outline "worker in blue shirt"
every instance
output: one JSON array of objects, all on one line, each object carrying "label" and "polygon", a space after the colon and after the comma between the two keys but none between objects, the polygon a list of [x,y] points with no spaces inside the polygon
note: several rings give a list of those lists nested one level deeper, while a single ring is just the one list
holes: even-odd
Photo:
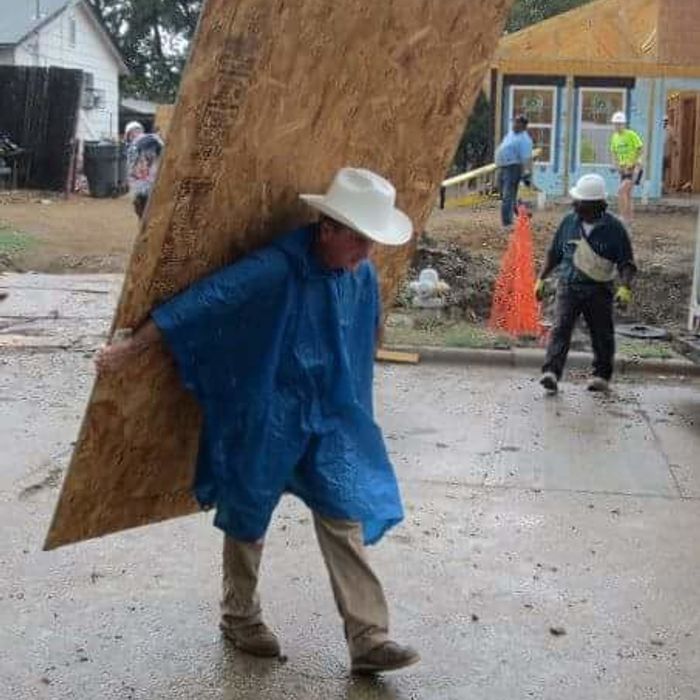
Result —
[{"label": "worker in blue shirt", "polygon": [[[551,333],[540,384],[549,392],[556,393],[565,365],[574,328],[579,317],[583,315],[590,333],[593,352],[593,375],[587,388],[592,391],[607,391],[612,376],[615,348],[613,302],[625,308],[632,300],[631,283],[637,271],[629,235],[621,221],[607,212],[607,197],[605,181],[599,174],[589,174],[582,177],[570,192],[575,210],[565,217],[558,228],[547,254],[544,266],[536,283],[535,294],[540,301],[544,296],[545,281],[554,270],[558,269],[556,316]],[[615,293],[614,281],[618,274],[621,282]]]},{"label": "worker in blue shirt", "polygon": [[257,656],[276,657],[281,653],[278,638],[265,624],[257,588],[263,543],[272,515],[284,492],[297,496],[313,511],[315,529],[343,621],[353,671],[372,674],[416,664],[420,657],[413,649],[390,640],[388,610],[382,587],[366,559],[365,546],[375,543],[404,517],[395,474],[373,414],[373,365],[381,317],[379,287],[373,264],[367,259],[373,244],[403,245],[413,237],[411,219],[395,207],[396,191],[388,181],[367,169],[341,168],[326,195],[302,195],[302,199],[321,214],[319,221],[287,233],[261,249],[199,281],[151,311],[149,318],[130,336],[104,348],[97,360],[99,372],[116,372],[152,346],[162,344],[174,358],[184,385],[193,393],[202,410],[203,422],[194,492],[202,507],[216,507],[215,525],[225,532],[221,632],[240,650]]},{"label": "worker in blue shirt", "polygon": [[503,226],[507,228],[512,225],[517,201],[518,190],[521,180],[529,186],[531,179],[533,151],[533,142],[527,131],[528,119],[523,115],[519,115],[514,118],[512,130],[505,137],[497,149],[495,157],[495,163],[498,168],[498,176],[502,200],[501,215]]}]

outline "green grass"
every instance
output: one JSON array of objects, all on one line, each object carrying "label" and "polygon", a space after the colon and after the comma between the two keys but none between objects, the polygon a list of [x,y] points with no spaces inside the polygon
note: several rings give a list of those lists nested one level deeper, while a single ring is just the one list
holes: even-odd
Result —
[{"label": "green grass", "polygon": [[512,346],[512,340],[496,334],[483,327],[465,323],[458,323],[447,331],[445,335],[445,344],[447,347],[466,348],[505,348]]},{"label": "green grass", "polygon": [[0,254],[11,256],[15,256],[24,252],[33,246],[36,242],[34,238],[28,234],[16,231],[0,223]]},{"label": "green grass", "polygon": [[419,329],[402,327],[389,327],[385,329],[384,341],[387,345],[410,346],[444,346],[445,328],[433,328],[435,329],[423,328]]},{"label": "green grass", "polygon": [[503,348],[512,346],[512,340],[493,333],[483,326],[462,322],[443,322],[432,320],[417,323],[416,327],[396,326],[387,327],[385,333],[385,343],[389,345],[428,346],[433,346],[463,348]]},{"label": "green grass", "polygon": [[670,343],[665,341],[649,341],[630,339],[618,340],[618,346],[617,350],[619,355],[627,358],[636,359],[660,359],[662,360],[671,359],[678,356],[674,351]]},{"label": "green grass", "polygon": [[[540,343],[514,339],[494,333],[484,326],[475,323],[444,321],[430,317],[423,319],[413,318],[413,326],[403,324],[386,326],[384,342],[389,346],[418,346],[486,349],[490,348],[501,349],[513,347],[540,347]],[[649,341],[618,338],[617,347],[618,356],[629,359],[650,360],[663,360],[679,357],[668,341]],[[590,352],[590,348],[586,342],[586,350]]]}]

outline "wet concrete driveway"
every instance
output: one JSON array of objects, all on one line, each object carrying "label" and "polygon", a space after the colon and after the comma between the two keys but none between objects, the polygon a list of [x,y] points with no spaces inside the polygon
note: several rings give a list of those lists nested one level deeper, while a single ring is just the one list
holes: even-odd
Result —
[{"label": "wet concrete driveway", "polygon": [[424,663],[405,673],[373,682],[350,678],[341,629],[307,512],[291,499],[282,505],[270,533],[263,573],[263,596],[269,622],[280,634],[288,662],[259,662],[234,653],[217,633],[220,537],[204,514],[48,553],[40,549],[92,380],[90,353],[107,326],[119,284],[116,278],[9,276],[0,281],[12,293],[0,306],[0,568],[0,697],[85,700],[430,699],[442,700],[539,698],[577,700],[694,698],[700,696],[700,385],[657,380],[620,384],[610,399],[589,396],[579,384],[566,384],[560,398],[545,399],[530,376],[516,371],[434,366],[379,368],[377,394],[379,415],[403,485],[407,511],[406,522],[371,552],[392,604],[394,634],[420,648]]}]

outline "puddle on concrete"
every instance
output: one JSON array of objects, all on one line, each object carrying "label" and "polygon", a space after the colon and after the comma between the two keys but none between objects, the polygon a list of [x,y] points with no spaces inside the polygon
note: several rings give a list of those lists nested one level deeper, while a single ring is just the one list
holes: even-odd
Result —
[{"label": "puddle on concrete", "polygon": [[19,500],[25,500],[47,489],[55,489],[60,485],[64,469],[60,467],[57,467],[50,470],[48,474],[40,481],[30,485],[19,492]]}]

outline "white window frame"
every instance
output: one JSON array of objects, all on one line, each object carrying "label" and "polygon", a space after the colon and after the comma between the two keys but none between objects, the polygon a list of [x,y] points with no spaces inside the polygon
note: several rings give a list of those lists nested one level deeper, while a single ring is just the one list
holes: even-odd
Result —
[{"label": "white window frame", "polygon": [[[622,111],[627,113],[628,97],[628,89],[625,87],[595,87],[582,85],[578,87],[577,134],[577,140],[576,161],[579,168],[584,168],[588,167],[597,168],[610,168],[612,165],[612,160],[608,163],[583,163],[581,155],[582,146],[583,110],[583,96],[584,92],[599,92],[622,93],[623,98],[622,103]],[[587,127],[591,129],[610,130],[610,124],[604,125],[595,125]]]},{"label": "white window frame", "polygon": [[515,90],[536,90],[552,93],[552,123],[536,122],[528,122],[528,128],[549,128],[551,133],[549,148],[550,157],[548,161],[541,160],[537,160],[538,165],[550,166],[554,163],[555,147],[557,141],[558,107],[558,87],[555,85],[514,84],[509,87],[510,115],[510,122],[512,122],[519,112],[516,112],[515,105]]}]

